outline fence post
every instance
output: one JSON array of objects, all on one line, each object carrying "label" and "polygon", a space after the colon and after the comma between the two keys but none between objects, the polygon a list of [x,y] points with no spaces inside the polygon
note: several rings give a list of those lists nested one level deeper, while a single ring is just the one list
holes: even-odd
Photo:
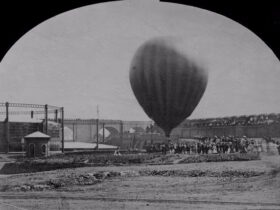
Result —
[{"label": "fence post", "polygon": [[61,136],[62,140],[61,138],[62,142],[62,153],[64,153],[64,109],[65,108],[61,107],[61,130],[62,128],[61,132],[62,131]]},{"label": "fence post", "polygon": [[96,149],[98,149],[98,148],[99,144],[98,146],[99,142],[99,129],[98,131],[99,127],[98,129],[99,120],[97,118],[96,120],[96,139],[97,137],[96,141],[97,139],[96,144]]},{"label": "fence post", "polygon": [[45,108],[45,134],[48,134],[48,106],[46,103]]},{"label": "fence post", "polygon": [[102,126],[102,132],[103,140],[103,144],[105,141],[105,123],[103,123]]},{"label": "fence post", "polygon": [[73,142],[75,142],[75,125],[73,121],[73,135],[72,139],[73,137]]},{"label": "fence post", "polygon": [[9,126],[10,128],[9,121],[9,103],[7,102],[5,103],[6,109],[6,121],[5,119],[6,123],[6,136],[7,148],[6,152],[9,153],[9,149],[10,135],[10,131]]},{"label": "fence post", "polygon": [[120,135],[121,145],[123,148],[123,121],[120,121]]},{"label": "fence post", "polygon": [[151,124],[150,129],[150,139],[152,143],[153,141],[153,126]]},{"label": "fence post", "polygon": [[56,108],[55,113],[55,121],[57,124],[58,120],[58,110]]},{"label": "fence post", "polygon": [[93,127],[94,123],[94,121],[90,120],[88,121],[89,129],[89,136],[90,140],[94,141],[94,134],[93,129],[94,125]]}]

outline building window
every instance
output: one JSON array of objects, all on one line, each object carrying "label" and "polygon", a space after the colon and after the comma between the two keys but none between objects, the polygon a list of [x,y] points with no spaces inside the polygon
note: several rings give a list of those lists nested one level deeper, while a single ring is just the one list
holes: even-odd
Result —
[{"label": "building window", "polygon": [[46,148],[47,150],[46,145],[42,145],[41,149],[42,147],[42,154],[44,154],[45,156],[46,152]]}]

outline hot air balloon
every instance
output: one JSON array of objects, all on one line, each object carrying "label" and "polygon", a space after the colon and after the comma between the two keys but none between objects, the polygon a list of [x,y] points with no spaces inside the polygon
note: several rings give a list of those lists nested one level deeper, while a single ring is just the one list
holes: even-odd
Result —
[{"label": "hot air balloon", "polygon": [[129,76],[131,87],[138,102],[149,117],[160,127],[164,130],[166,136],[169,137],[172,129],[179,125],[185,119],[190,116],[199,102],[206,89],[208,78],[208,72],[200,66],[198,62],[192,58],[184,50],[178,41],[169,37],[159,37],[147,41],[138,48],[132,60]]}]

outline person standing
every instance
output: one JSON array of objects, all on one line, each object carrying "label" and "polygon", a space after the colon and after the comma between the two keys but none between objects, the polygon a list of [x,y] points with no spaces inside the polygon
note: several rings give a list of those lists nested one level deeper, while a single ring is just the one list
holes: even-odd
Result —
[{"label": "person standing", "polygon": [[278,142],[277,147],[279,155],[280,155],[280,142]]}]

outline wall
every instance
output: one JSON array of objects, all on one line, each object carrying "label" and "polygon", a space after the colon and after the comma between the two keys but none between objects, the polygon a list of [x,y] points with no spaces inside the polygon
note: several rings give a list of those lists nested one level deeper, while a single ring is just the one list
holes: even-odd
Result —
[{"label": "wall", "polygon": [[[215,127],[197,127],[187,128],[179,127],[173,130],[171,134],[171,139],[175,141],[180,138],[192,138],[198,136],[207,136],[211,137],[218,136],[226,136],[230,135],[239,137],[246,136],[250,138],[257,138],[270,137],[274,138],[276,137],[280,137],[280,124],[272,124],[270,125],[248,126],[237,126]],[[137,135],[129,134],[124,134],[123,137],[117,135],[107,141],[108,144],[119,146],[123,149],[134,148],[142,149],[145,144],[156,143],[161,143],[167,141],[166,137],[164,135],[152,134],[154,135],[148,134],[135,134]]]},{"label": "wall", "polygon": [[173,136],[169,138],[165,137],[164,135],[156,134],[124,134],[122,137],[118,135],[115,136],[109,139],[106,143],[113,145],[118,146],[122,149],[143,149],[145,144],[153,144],[167,142],[170,140],[177,140],[180,138],[177,136]]},{"label": "wall", "polygon": [[273,137],[280,137],[280,124],[272,124],[268,125],[264,125],[246,126],[235,126],[213,127],[191,127],[185,128],[181,127],[177,128],[172,131],[171,135],[177,135],[184,138],[191,138],[197,136],[207,136],[211,137],[216,136],[228,136],[230,135],[239,137],[246,136],[252,138],[261,138],[266,136]]},{"label": "wall", "polygon": [[[235,126],[213,127],[186,127],[180,126],[174,129],[170,135],[174,138],[192,138],[196,136],[226,136],[230,135],[235,136],[245,136],[253,138],[261,138],[265,136],[276,137],[280,137],[280,124],[272,124],[270,125],[246,126]],[[134,144],[143,144],[144,141],[149,142],[150,137],[149,134],[136,135],[136,139],[133,140],[133,135],[126,133],[131,128],[138,127],[145,128],[152,123],[148,121],[129,121],[107,120],[99,120],[99,130],[103,129],[102,128],[102,123],[104,123],[105,127],[112,127],[116,129],[119,133],[110,138],[105,141],[106,143],[115,145],[120,146],[123,148],[130,148],[134,147]],[[92,119],[93,120],[65,120],[64,125],[73,131],[74,141],[91,142],[96,142],[96,120]],[[157,137],[157,135],[154,135],[154,143],[158,142],[162,142],[164,136]],[[102,142],[102,136],[100,136],[100,142]]]},{"label": "wall", "polygon": [[[9,150],[12,151],[20,151],[22,150],[21,143],[21,139],[25,136],[36,131],[42,131],[43,126],[42,123],[37,123],[19,122],[9,122],[9,131],[10,135],[9,146]],[[7,151],[6,128],[7,124],[4,122],[0,122],[0,152],[5,152]]]},{"label": "wall", "polygon": [[[28,157],[32,157],[31,153],[33,153],[30,150],[30,144],[33,144],[34,146],[34,157],[47,156],[48,156],[49,152],[49,139],[38,139],[32,138],[34,139],[29,138],[31,139],[26,140],[25,145],[26,154]],[[42,152],[42,146],[45,145],[46,147],[46,152],[44,155]]]},{"label": "wall", "polygon": [[[75,141],[88,142],[94,142],[96,138],[96,129],[97,131],[96,121],[94,120],[65,120],[64,122],[64,126],[68,129],[72,131],[72,137],[69,136],[67,140]],[[103,125],[99,123],[99,127]]]},{"label": "wall", "polygon": [[7,144],[5,136],[6,135],[5,132],[5,124],[2,122],[0,122],[0,152],[5,152],[7,151],[6,147],[7,149]]},{"label": "wall", "polygon": [[[95,142],[96,140],[97,128],[97,123],[96,119],[80,120],[82,119],[65,119],[64,121],[64,125],[69,129],[72,131],[72,141],[91,142]],[[145,130],[147,126],[148,126],[152,123],[149,121],[131,121],[109,120],[99,120],[98,125],[98,131],[102,130],[103,122],[105,128],[108,127],[115,128],[115,130],[117,130],[119,134],[128,132],[131,128],[139,127],[144,129]],[[101,139],[99,140],[102,140],[102,136]]]}]

